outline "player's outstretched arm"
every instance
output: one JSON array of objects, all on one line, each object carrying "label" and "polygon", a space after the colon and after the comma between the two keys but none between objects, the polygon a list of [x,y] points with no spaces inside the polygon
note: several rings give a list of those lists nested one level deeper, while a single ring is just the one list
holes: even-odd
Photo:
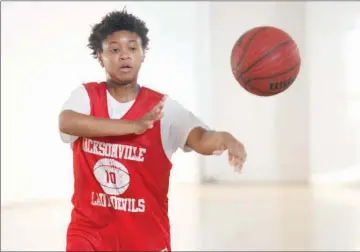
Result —
[{"label": "player's outstretched arm", "polygon": [[112,119],[99,118],[79,113],[70,110],[62,111],[59,117],[59,128],[61,132],[69,135],[83,137],[91,137],[112,136],[116,136],[130,134],[135,132],[135,126],[133,122],[124,120]]},{"label": "player's outstretched arm", "polygon": [[141,134],[147,130],[147,129],[152,128],[154,123],[162,118],[163,114],[163,101],[160,101],[153,109],[144,115],[141,119],[137,120],[131,120],[112,119],[100,118],[80,113],[70,110],[65,110],[60,113],[59,120],[59,127],[60,131],[66,134],[74,136],[85,137],[117,136],[131,134]]},{"label": "player's outstretched arm", "polygon": [[141,134],[153,126],[154,122],[160,119],[163,115],[163,100],[158,103],[154,108],[138,120],[131,121],[116,119],[100,118],[89,115],[91,110],[89,97],[85,88],[82,84],[74,90],[63,106],[59,118],[59,129],[61,133],[61,137],[64,142],[71,142],[80,137],[91,137],[114,136],[133,134]]},{"label": "player's outstretched arm", "polygon": [[187,146],[188,146],[198,153],[204,155],[219,155],[227,150],[228,152],[229,163],[234,167],[236,171],[240,171],[246,159],[246,154],[245,149],[243,144],[239,141],[231,134],[227,132],[214,131],[210,131],[200,127],[192,129],[187,139]]},{"label": "player's outstretched arm", "polygon": [[166,139],[170,142],[166,146],[173,146],[173,152],[179,147],[187,152],[193,150],[198,153],[204,155],[218,155],[227,150],[229,157],[229,163],[234,166],[236,171],[240,171],[244,162],[245,162],[246,156],[244,145],[240,142],[231,134],[227,132],[213,131],[196,116],[178,102],[168,97],[165,109],[166,110],[162,129],[168,129],[168,137]]}]

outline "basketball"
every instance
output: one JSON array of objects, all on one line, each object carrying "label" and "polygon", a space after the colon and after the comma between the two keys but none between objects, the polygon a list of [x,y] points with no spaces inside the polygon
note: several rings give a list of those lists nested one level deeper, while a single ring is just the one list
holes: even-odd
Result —
[{"label": "basketball", "polygon": [[300,69],[301,61],[300,55],[297,44],[285,31],[274,27],[266,26],[252,28],[246,32],[237,40],[232,49],[231,56],[231,66],[233,75],[239,84],[246,90],[254,95],[263,96],[272,96],[280,93],[286,90],[293,84],[297,77]]}]

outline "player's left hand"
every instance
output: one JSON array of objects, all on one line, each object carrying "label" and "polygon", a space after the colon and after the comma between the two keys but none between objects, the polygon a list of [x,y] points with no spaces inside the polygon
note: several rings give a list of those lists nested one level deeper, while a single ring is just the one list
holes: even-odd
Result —
[{"label": "player's left hand", "polygon": [[219,145],[218,149],[212,154],[217,155],[221,155],[226,149],[228,152],[228,161],[230,165],[234,167],[235,172],[240,172],[246,160],[247,154],[244,145],[229,133],[226,133],[220,142]]}]

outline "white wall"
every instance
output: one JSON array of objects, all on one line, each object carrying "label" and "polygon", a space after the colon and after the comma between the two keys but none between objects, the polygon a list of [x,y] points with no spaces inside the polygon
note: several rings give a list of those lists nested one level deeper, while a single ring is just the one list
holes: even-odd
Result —
[{"label": "white wall", "polygon": [[211,45],[211,81],[209,86],[217,95],[211,105],[214,112],[214,124],[216,128],[230,131],[245,144],[248,154],[248,160],[241,176],[234,174],[231,167],[227,165],[227,156],[207,158],[204,168],[206,176],[221,181],[302,181],[306,180],[309,172],[308,157],[308,107],[307,102],[309,98],[308,83],[306,77],[306,63],[302,68],[301,72],[296,82],[286,93],[272,97],[257,97],[244,91],[232,76],[230,65],[230,58],[231,50],[236,40],[247,30],[256,26],[271,25],[284,29],[291,35],[298,44],[301,53],[305,54],[304,41],[304,15],[305,3],[299,2],[213,2],[210,9]]},{"label": "white wall", "polygon": [[[242,176],[235,176],[230,167],[225,165],[227,155],[207,159],[203,167],[205,176],[222,182],[277,181],[287,182],[292,181],[320,183],[360,183],[360,87],[358,79],[358,60],[360,56],[360,4],[356,2],[229,2],[215,2],[211,4],[210,21],[212,42],[211,46],[212,56],[210,68],[215,70],[211,71],[211,87],[218,97],[212,105],[214,113],[214,123],[217,128],[229,130],[246,144],[248,151],[248,161]],[[261,98],[250,95],[240,88],[232,76],[229,64],[230,52],[235,41],[242,33],[251,28],[259,25],[274,25],[287,31],[297,41],[302,57],[302,67],[298,78],[291,88],[283,94],[273,97]]]},{"label": "white wall", "polygon": [[[90,57],[90,50],[86,47],[91,25],[99,21],[108,12],[116,9],[120,10],[126,5],[128,10],[134,13],[146,21],[150,29],[150,49],[140,76],[140,83],[171,95],[186,107],[197,113],[196,98],[197,84],[196,57],[197,44],[194,39],[197,33],[196,19],[201,8],[191,2],[178,3],[167,2],[163,3],[139,2],[128,3],[124,2],[79,2],[75,3],[65,2],[6,2],[2,7],[2,97],[2,179],[2,203],[40,198],[70,196],[72,192],[72,154],[68,146],[61,143],[58,133],[58,116],[61,106],[72,90],[83,82],[103,80],[104,74],[96,61]],[[197,161],[195,154],[186,155],[180,152],[175,155],[172,182],[195,182],[198,176]]]},{"label": "white wall", "polygon": [[309,77],[311,88],[311,100],[310,104],[311,110],[311,134],[310,143],[312,172],[310,179],[314,182],[351,182],[360,181],[360,84],[359,80],[360,38],[360,2],[309,2],[306,6],[306,28],[307,34],[308,64],[312,64],[309,70]]}]

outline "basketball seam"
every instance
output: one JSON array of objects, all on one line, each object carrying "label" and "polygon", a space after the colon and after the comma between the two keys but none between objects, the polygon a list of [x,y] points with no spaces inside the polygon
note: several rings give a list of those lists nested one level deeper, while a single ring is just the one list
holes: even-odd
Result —
[{"label": "basketball seam", "polygon": [[[268,29],[268,27],[263,27],[261,28],[252,35],[248,40],[244,47],[243,52],[239,61],[239,62],[233,71],[236,73],[242,64],[243,61],[248,48],[249,48],[249,47],[251,43],[260,32],[264,30]],[[245,34],[244,35],[245,37]]]},{"label": "basketball seam", "polygon": [[[272,76],[266,77],[262,77],[250,79],[250,81],[257,80],[261,79],[262,80],[268,79],[276,77],[278,77],[289,72],[293,70],[301,64],[299,63],[293,67],[285,71],[280,74],[279,74]],[[279,92],[278,93],[274,93],[261,90],[253,86],[248,83],[245,85],[245,89],[247,89],[247,86],[251,87],[252,89],[256,91],[261,95],[265,95],[269,96],[278,94]],[[284,91],[286,89],[284,89],[280,91]],[[288,88],[287,86],[286,90]]]},{"label": "basketball seam", "polygon": [[290,39],[276,46],[275,47],[268,51],[251,64],[241,73],[240,74],[241,77],[245,74],[252,68],[263,60],[268,56],[270,55],[275,51],[286,45],[292,41],[292,39]]},{"label": "basketball seam", "polygon": [[280,73],[275,74],[270,76],[261,77],[251,78],[253,79],[248,79],[245,83],[245,85],[250,85],[249,83],[256,80],[263,80],[279,77],[290,72],[296,68],[301,64],[299,63],[296,64],[296,65]]},{"label": "basketball seam", "polygon": [[[247,32],[240,37],[236,42],[232,50],[232,54],[233,56],[234,51],[239,47],[240,48],[246,36],[249,32],[249,31]],[[232,68],[233,71],[237,71],[237,69],[239,65],[238,63],[234,68]],[[231,56],[231,61],[232,59],[232,58]],[[231,63],[232,65],[232,62]]]}]

